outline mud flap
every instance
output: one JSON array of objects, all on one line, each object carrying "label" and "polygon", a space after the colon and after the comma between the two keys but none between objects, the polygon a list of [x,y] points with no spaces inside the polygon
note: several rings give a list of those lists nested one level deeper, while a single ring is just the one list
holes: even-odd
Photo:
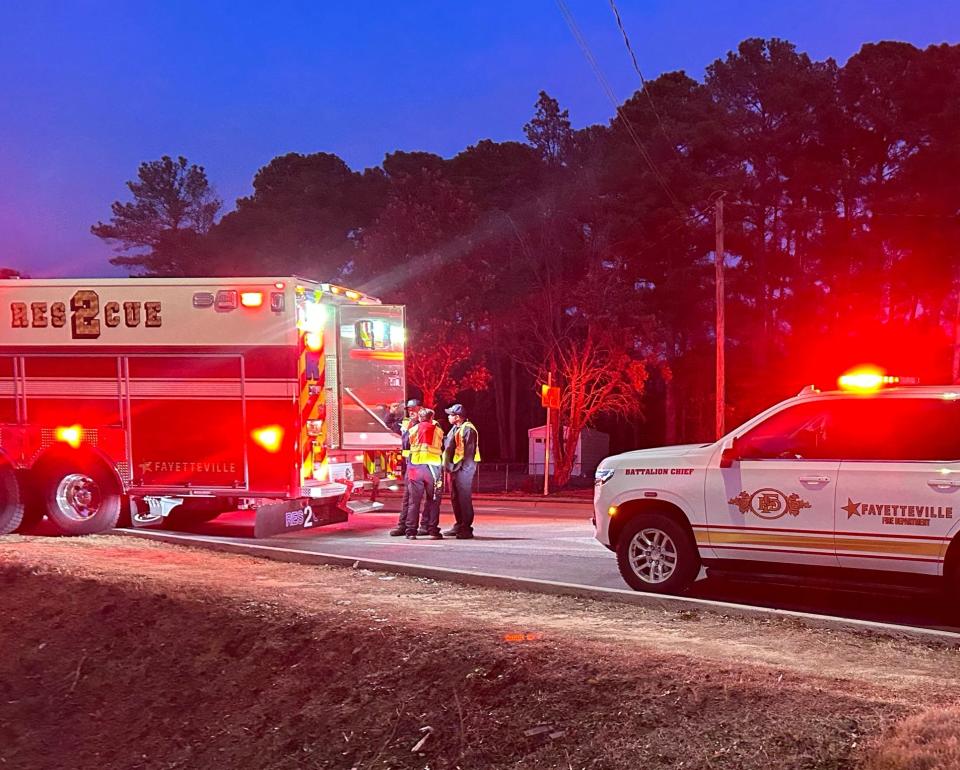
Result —
[{"label": "mud flap", "polygon": [[335,499],[323,499],[299,498],[261,506],[257,509],[255,517],[254,538],[266,538],[290,532],[312,529],[321,526],[348,521],[348,513],[340,509]]}]

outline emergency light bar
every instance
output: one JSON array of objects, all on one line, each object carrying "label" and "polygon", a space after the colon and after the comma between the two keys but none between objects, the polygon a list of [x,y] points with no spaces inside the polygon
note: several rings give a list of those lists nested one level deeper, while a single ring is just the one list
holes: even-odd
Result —
[{"label": "emergency light bar", "polygon": [[886,375],[876,371],[856,371],[842,375],[838,380],[838,384],[841,389],[864,392],[875,391],[884,386],[899,385],[919,385],[919,379],[915,377],[905,377]]}]

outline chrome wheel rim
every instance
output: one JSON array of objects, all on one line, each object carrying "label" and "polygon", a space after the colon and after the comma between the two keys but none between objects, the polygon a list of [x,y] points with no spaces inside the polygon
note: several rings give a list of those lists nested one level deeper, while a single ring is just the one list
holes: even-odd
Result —
[{"label": "chrome wheel rim", "polygon": [[56,492],[56,501],[59,511],[65,516],[72,520],[81,522],[90,519],[98,513],[103,502],[102,495],[99,485],[90,477],[82,474],[69,474],[62,479],[58,485]]},{"label": "chrome wheel rim", "polygon": [[667,533],[657,528],[646,528],[637,533],[631,541],[629,549],[629,562],[632,570],[641,581],[650,584],[659,584],[665,582],[674,574],[678,561],[678,555],[675,543]]}]

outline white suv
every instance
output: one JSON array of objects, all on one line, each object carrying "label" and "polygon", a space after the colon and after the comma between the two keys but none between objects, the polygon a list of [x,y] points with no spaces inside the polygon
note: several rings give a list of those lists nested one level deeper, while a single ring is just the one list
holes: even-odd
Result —
[{"label": "white suv", "polygon": [[635,451],[604,459],[596,473],[594,521],[598,540],[616,552],[620,573],[633,589],[665,593],[682,593],[696,578],[702,565],[757,568],[758,564],[888,571],[957,578],[960,571],[960,398],[960,387],[897,387],[869,392],[820,392],[811,388],[757,416],[715,443]]}]

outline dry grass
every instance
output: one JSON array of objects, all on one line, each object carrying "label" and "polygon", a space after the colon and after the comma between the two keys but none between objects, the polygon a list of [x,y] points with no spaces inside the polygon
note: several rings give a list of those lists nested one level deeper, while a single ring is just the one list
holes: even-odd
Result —
[{"label": "dry grass", "polygon": [[905,719],[894,726],[873,746],[868,749],[864,764],[864,770],[954,770],[960,767],[960,705],[951,707],[930,709]]}]

